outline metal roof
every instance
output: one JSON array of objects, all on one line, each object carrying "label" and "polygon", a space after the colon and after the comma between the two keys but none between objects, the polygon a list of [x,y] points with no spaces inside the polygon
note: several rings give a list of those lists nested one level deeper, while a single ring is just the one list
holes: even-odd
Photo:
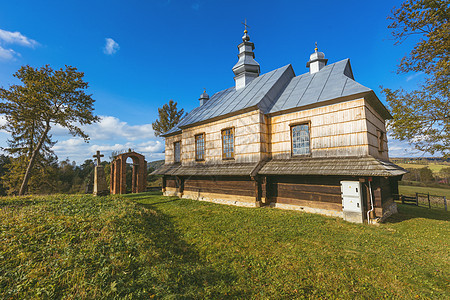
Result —
[{"label": "metal roof", "polygon": [[[343,60],[326,66],[314,74],[306,73],[295,77],[294,71],[290,64],[259,76],[243,88],[237,90],[233,87],[216,93],[204,104],[194,109],[173,128],[161,136],[167,136],[179,132],[184,128],[213,119],[244,111],[252,108],[259,109],[266,114],[278,113],[295,108],[316,104],[343,97],[359,94],[373,92],[372,90],[358,83],[354,79],[349,59]],[[376,101],[381,104],[380,108],[386,110],[388,117],[389,113],[377,98]]]}]

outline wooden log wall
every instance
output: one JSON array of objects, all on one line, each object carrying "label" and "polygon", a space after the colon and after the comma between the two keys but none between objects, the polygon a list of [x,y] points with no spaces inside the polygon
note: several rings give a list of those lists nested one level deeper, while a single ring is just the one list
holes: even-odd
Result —
[{"label": "wooden log wall", "polygon": [[295,176],[276,176],[268,178],[268,184],[267,191],[270,202],[298,205],[302,205],[303,201],[309,201],[342,204],[340,181],[342,179],[333,177]]},{"label": "wooden log wall", "polygon": [[229,177],[222,176],[224,177],[212,177],[208,176],[202,177],[197,176],[195,177],[188,177],[184,179],[184,191],[189,192],[211,193],[244,196],[248,196],[255,197],[255,188],[254,181],[252,181],[250,177],[241,176]]},{"label": "wooden log wall", "polygon": [[179,186],[175,177],[169,176],[165,176],[166,183],[166,187],[174,188],[178,188]]}]

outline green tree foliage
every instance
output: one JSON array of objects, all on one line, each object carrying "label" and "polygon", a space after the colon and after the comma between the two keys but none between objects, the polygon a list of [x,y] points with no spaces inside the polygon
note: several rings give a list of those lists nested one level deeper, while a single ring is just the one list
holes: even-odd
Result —
[{"label": "green tree foliage", "polygon": [[386,100],[391,109],[394,120],[388,124],[394,138],[409,141],[418,149],[432,154],[441,152],[445,156],[450,155],[450,108],[449,91],[450,71],[450,22],[450,0],[407,0],[399,8],[395,8],[389,18],[392,22],[389,26],[393,31],[393,35],[397,40],[397,44],[412,36],[418,36],[419,40],[410,53],[402,59],[397,71],[398,73],[417,72],[422,72],[426,74],[425,81],[418,90],[407,92],[401,89],[395,90],[386,88],[382,91],[386,96]]},{"label": "green tree foliage", "polygon": [[178,110],[177,106],[177,102],[172,101],[174,100],[169,100],[169,104],[164,104],[162,108],[158,108],[159,117],[156,121],[152,123],[152,126],[156,136],[159,136],[172,128],[177,125],[184,115],[184,109]]},{"label": "green tree foliage", "polygon": [[426,183],[430,183],[435,181],[435,179],[433,175],[433,172],[427,167],[423,167],[425,168],[414,168],[406,169],[410,172],[403,176],[403,180],[408,181],[414,181]]},{"label": "green tree foliage", "polygon": [[445,167],[440,170],[439,175],[448,183],[450,183],[450,167]]},{"label": "green tree foliage", "polygon": [[[9,170],[8,167],[11,161],[11,158],[8,156],[1,154],[0,155],[0,178],[1,178],[6,174],[7,174]],[[2,180],[0,180],[0,196],[5,196],[6,194],[7,189],[4,181]]]},{"label": "green tree foliage", "polygon": [[36,163],[51,159],[51,148],[54,144],[49,133],[53,125],[57,125],[68,129],[72,135],[82,137],[87,141],[89,136],[81,130],[81,126],[98,122],[99,118],[93,114],[93,105],[95,101],[85,91],[89,84],[83,81],[84,73],[78,72],[75,67],[67,66],[58,70],[53,70],[50,65],[35,69],[30,66],[22,66],[13,76],[22,81],[22,85],[13,85],[8,89],[0,88],[0,99],[4,100],[0,104],[0,113],[5,115],[7,122],[2,128],[12,134],[9,143],[9,152],[17,156],[18,161],[10,171],[17,172],[15,177],[22,178],[18,194],[23,195],[26,191]]}]

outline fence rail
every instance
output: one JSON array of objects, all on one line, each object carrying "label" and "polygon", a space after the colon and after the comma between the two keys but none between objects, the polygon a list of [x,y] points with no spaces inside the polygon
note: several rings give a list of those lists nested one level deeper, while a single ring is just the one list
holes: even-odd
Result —
[{"label": "fence rail", "polygon": [[443,209],[448,212],[448,205],[446,196],[433,195],[428,193],[416,193],[415,196],[395,195],[398,196],[397,200],[400,200],[402,204],[405,204],[426,207],[436,209]]}]

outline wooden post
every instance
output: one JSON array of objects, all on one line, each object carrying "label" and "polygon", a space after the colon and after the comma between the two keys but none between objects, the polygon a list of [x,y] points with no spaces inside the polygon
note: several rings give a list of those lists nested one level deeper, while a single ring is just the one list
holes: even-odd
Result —
[{"label": "wooden post", "polygon": [[416,191],[416,206],[419,206],[418,198],[418,194]]},{"label": "wooden post", "polygon": [[164,193],[166,190],[166,177],[167,176],[163,175],[162,182],[162,192]]},{"label": "wooden post", "polygon": [[446,196],[443,197],[444,201],[444,206],[446,212],[447,210],[447,203]]},{"label": "wooden post", "polygon": [[404,204],[404,200],[403,195],[400,195],[401,203]]},{"label": "wooden post", "polygon": [[430,195],[429,193],[427,194],[428,202],[429,209],[431,209]]}]

